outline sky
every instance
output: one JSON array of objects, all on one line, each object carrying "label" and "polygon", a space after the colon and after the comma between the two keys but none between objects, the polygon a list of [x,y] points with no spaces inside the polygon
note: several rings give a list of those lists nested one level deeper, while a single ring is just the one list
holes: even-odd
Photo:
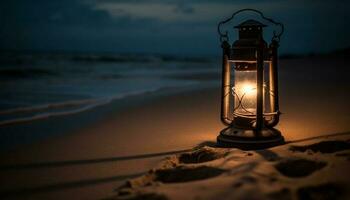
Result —
[{"label": "sky", "polygon": [[[234,12],[243,8],[252,8],[260,10],[267,16],[285,25],[285,32],[282,37],[280,50],[282,54],[322,53],[348,47],[350,46],[350,15],[348,11],[350,7],[350,1],[341,0],[189,0],[9,0],[0,2],[0,49],[4,50],[94,52],[139,53],[152,53],[186,55],[217,55],[221,53],[219,39],[217,31],[217,24],[228,17]],[[278,28],[264,21],[256,14],[250,12],[241,14],[223,29],[229,31],[231,43],[237,38],[237,34],[233,27],[241,22],[250,18],[256,19],[268,25],[264,36],[266,41],[271,41],[271,31]]]}]

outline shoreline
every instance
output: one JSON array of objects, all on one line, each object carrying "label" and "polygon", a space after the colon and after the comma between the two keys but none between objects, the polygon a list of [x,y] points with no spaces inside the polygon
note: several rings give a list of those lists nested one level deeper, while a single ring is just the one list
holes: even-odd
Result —
[{"label": "shoreline", "polygon": [[[104,120],[108,119],[110,115],[127,110],[136,106],[141,106],[150,102],[158,98],[160,98],[190,91],[201,90],[208,88],[208,86],[200,88],[196,88],[196,84],[191,86],[175,87],[163,88],[139,94],[134,94],[128,95],[123,98],[112,99],[110,102],[96,106],[81,112],[74,113],[67,115],[62,115],[52,116],[36,120],[26,121],[16,124],[12,124],[0,126],[0,132],[2,133],[2,137],[7,136],[7,138],[2,138],[0,150],[0,154],[7,153],[22,148],[26,148],[26,146],[40,142],[45,142],[45,140],[66,135],[67,134],[73,134],[88,125],[96,124]],[[25,137],[24,141],[17,142],[17,144],[14,144],[12,138],[20,138],[24,136]],[[53,125],[55,128],[51,128]]]}]

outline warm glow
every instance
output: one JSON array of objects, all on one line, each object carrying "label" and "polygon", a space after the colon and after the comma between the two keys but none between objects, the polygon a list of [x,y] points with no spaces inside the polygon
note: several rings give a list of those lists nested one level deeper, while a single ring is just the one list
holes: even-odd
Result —
[{"label": "warm glow", "polygon": [[256,71],[237,71],[236,69],[234,76],[234,86],[232,89],[235,100],[234,105],[234,112],[242,114],[253,114],[256,112],[257,94],[257,82]]},{"label": "warm glow", "polygon": [[244,81],[246,82],[238,83],[235,88],[233,88],[237,96],[235,96],[235,102],[237,110],[236,111],[243,114],[251,114],[255,113],[256,109],[256,94],[257,96],[256,84],[253,83],[255,82]]},{"label": "warm glow", "polygon": [[248,83],[244,83],[243,85],[242,83],[241,89],[241,93],[246,96],[255,96],[256,94],[256,85],[255,85]]}]

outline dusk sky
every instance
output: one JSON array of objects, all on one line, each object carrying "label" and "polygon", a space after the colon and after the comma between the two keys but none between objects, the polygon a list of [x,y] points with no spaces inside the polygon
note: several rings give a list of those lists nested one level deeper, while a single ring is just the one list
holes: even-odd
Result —
[{"label": "dusk sky", "polygon": [[[252,8],[260,10],[267,16],[285,24],[285,33],[282,37],[281,46],[281,53],[312,53],[325,52],[350,46],[350,15],[348,11],[350,7],[350,1],[340,0],[259,0],[218,0],[214,1],[204,0],[111,0],[10,0],[0,2],[0,49],[5,50],[67,51],[90,52],[151,53],[198,55],[216,55],[221,53],[217,30],[218,22],[228,17],[234,12],[243,8]],[[232,28],[248,16],[258,17],[251,13],[243,14],[225,28],[231,31],[232,39],[237,36]],[[267,33],[276,27],[269,25]],[[266,40],[270,41],[271,35],[266,35]]]}]

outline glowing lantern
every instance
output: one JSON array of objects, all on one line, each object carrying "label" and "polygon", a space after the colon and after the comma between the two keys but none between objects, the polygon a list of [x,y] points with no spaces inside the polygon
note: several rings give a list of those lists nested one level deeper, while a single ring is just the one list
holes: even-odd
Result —
[{"label": "glowing lantern", "polygon": [[[217,139],[218,144],[222,146],[235,147],[246,149],[256,149],[270,147],[284,143],[284,139],[279,131],[273,128],[279,123],[278,83],[277,61],[278,57],[277,50],[284,28],[282,24],[266,17],[259,11],[252,9],[244,9],[236,12],[229,18],[219,23],[218,30],[223,51],[223,57],[222,64],[223,68],[222,75],[222,91],[221,120],[228,127],[221,131]],[[253,19],[250,19],[236,26],[239,32],[239,37],[231,46],[228,41],[228,33],[222,33],[221,26],[230,21],[239,13],[245,11],[252,11],[257,13],[265,20],[282,28],[278,34],[274,30],[272,40],[269,45],[263,40],[263,28],[267,26]]]}]

